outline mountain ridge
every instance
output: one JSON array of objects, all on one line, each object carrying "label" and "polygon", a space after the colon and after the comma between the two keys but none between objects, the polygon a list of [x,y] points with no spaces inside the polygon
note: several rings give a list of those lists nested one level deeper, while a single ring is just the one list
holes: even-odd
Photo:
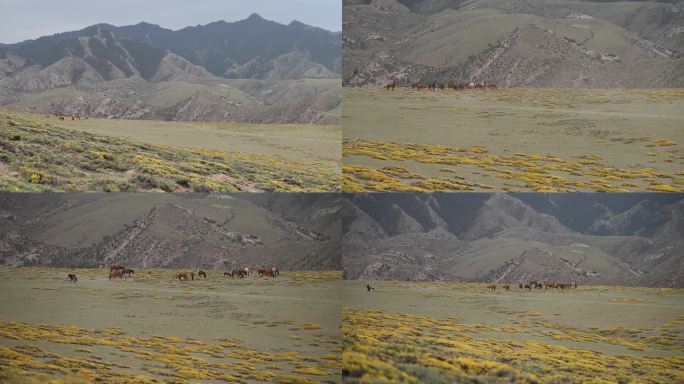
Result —
[{"label": "mountain ridge", "polygon": [[[668,286],[684,287],[684,199],[681,195],[647,194],[620,194],[616,197],[599,194],[578,197],[571,194],[500,194],[476,193],[453,197],[447,193],[428,194],[364,194],[347,195],[342,213],[344,271],[347,278],[470,281],[515,283],[527,280],[570,280],[585,284],[606,284]],[[391,226],[391,232],[378,230],[388,226],[378,223],[400,219],[405,215],[413,218],[426,215],[429,210],[439,217],[430,228],[415,226]],[[588,210],[598,210],[592,222],[577,222],[576,214]],[[556,205],[556,210],[549,209],[548,205]]]},{"label": "mountain ridge", "polygon": [[[0,46],[0,105],[28,112],[110,118],[201,121],[230,121],[250,123],[301,123],[336,124],[340,118],[332,112],[341,104],[339,85],[341,62],[341,34],[295,22],[286,25],[266,20],[256,14],[247,19],[230,23],[223,21],[184,28],[174,31],[146,22],[121,27],[100,23],[78,30]],[[267,87],[255,90],[243,89],[244,80],[269,83]],[[292,97],[276,97],[283,87]]]}]

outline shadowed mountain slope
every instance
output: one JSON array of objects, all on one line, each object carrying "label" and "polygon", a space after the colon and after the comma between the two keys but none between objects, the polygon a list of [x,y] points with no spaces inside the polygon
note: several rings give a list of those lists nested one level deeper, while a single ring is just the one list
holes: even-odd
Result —
[{"label": "shadowed mountain slope", "polygon": [[348,194],[342,214],[344,240],[343,262],[346,275],[351,278],[382,278],[424,280],[478,281],[515,283],[530,280],[570,280],[585,284],[617,284],[663,286],[684,286],[684,199],[682,195],[648,194],[492,194],[483,193],[463,194],[436,193],[431,194]]},{"label": "shadowed mountain slope", "polygon": [[[43,265],[57,267],[100,267],[116,263],[132,267],[159,268],[205,268],[226,269],[244,266],[276,265],[283,270],[325,269],[340,269],[340,226],[337,214],[341,206],[341,197],[330,194],[264,194],[265,201],[239,193],[229,195],[211,194],[0,194],[0,263],[14,266]],[[290,207],[286,213],[270,205]],[[317,216],[317,220],[308,220],[304,215]]]}]

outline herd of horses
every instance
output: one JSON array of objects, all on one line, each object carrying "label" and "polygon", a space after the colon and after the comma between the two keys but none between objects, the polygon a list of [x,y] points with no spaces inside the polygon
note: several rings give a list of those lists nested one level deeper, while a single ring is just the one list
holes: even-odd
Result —
[{"label": "herd of horses", "polygon": [[[450,84],[442,83],[435,81],[430,83],[414,82],[411,84],[411,88],[417,90],[430,90],[435,91],[440,90],[444,90],[448,88],[458,91],[477,89],[484,90],[494,90],[498,89],[497,84],[490,82],[454,82]],[[397,86],[396,81],[385,85],[384,88],[389,91],[394,91]]]},{"label": "herd of horses", "polygon": [[[109,280],[118,278],[122,279],[126,277],[130,277],[135,274],[135,271],[120,265],[111,265],[109,271]],[[234,269],[223,273],[223,277],[240,278],[249,277],[252,273],[251,269],[248,267],[240,269]],[[276,266],[271,268],[261,268],[257,270],[257,275],[260,277],[272,277],[274,278],[281,274]],[[176,274],[175,277],[180,281],[195,280],[195,271],[190,272],[181,272]],[[199,270],[197,273],[198,278],[207,278],[207,272],[203,270]],[[71,282],[76,282],[77,280],[76,275],[72,273],[67,275]]]},{"label": "herd of horses", "polygon": [[[555,282],[547,283],[535,281],[530,282],[525,284],[519,282],[518,285],[519,289],[525,289],[529,291],[536,290],[549,290],[547,289],[565,290],[575,288],[577,288],[577,283],[575,282],[570,283],[568,282],[559,283]],[[497,288],[497,284],[491,284],[486,287],[490,290],[494,292]],[[505,290],[510,290],[511,286],[510,284],[502,284],[501,287]]]},{"label": "herd of horses", "polygon": [[51,118],[55,118],[59,120],[69,120],[69,119],[73,121],[75,120],[88,119],[88,117],[87,116],[75,115],[71,115],[59,113],[55,114],[49,114],[49,113],[44,116],[49,119]]}]

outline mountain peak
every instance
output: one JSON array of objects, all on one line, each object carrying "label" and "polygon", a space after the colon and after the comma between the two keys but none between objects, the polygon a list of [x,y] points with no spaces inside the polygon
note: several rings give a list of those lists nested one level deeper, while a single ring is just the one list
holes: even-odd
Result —
[{"label": "mountain peak", "polygon": [[264,21],[266,20],[257,13],[253,13],[245,20],[252,21]]}]

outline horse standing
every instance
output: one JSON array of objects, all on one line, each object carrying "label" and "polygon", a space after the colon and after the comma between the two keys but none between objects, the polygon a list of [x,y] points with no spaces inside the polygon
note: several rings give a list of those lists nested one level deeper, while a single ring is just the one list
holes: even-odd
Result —
[{"label": "horse standing", "polygon": [[201,278],[206,278],[207,276],[206,272],[204,270],[200,270],[199,272],[198,270],[198,276],[203,277]]},{"label": "horse standing", "polygon": [[113,269],[115,270],[110,270],[109,276],[109,280],[113,279],[114,278],[123,278],[123,269]]},{"label": "horse standing", "polygon": [[131,275],[134,275],[134,270],[132,269],[124,269],[126,268],[122,269],[122,275],[127,275],[130,279]]},{"label": "horse standing", "polygon": [[76,278],[76,274],[72,273],[70,273],[69,272],[68,277],[70,281],[70,282],[74,283],[78,281],[77,276]]}]

